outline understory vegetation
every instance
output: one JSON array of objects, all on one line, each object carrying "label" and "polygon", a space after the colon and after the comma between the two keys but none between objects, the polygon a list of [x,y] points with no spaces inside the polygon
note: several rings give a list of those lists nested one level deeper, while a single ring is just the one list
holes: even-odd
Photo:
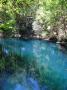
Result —
[{"label": "understory vegetation", "polygon": [[38,36],[42,38],[49,38],[53,39],[55,38],[59,40],[59,41],[63,40],[67,41],[67,1],[65,0],[0,0],[0,36],[3,37],[23,37],[28,36],[26,37],[33,36]]}]

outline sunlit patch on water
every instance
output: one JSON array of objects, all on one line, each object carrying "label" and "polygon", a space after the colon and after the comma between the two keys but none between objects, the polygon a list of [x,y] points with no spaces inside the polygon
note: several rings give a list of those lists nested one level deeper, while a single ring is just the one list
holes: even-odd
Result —
[{"label": "sunlit patch on water", "polygon": [[47,86],[45,85],[41,87],[41,89],[40,88],[40,84],[39,86],[38,80],[32,77],[26,77],[26,74],[24,73],[15,73],[15,74],[8,78],[5,83],[3,89],[3,90],[49,90]]}]

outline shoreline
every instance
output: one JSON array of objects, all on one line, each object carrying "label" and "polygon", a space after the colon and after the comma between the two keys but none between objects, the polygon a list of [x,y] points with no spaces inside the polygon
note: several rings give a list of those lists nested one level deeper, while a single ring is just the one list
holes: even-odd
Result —
[{"label": "shoreline", "polygon": [[50,40],[50,37],[48,38],[36,37],[38,36],[35,37],[31,36],[33,37],[28,36],[24,36],[22,37],[0,37],[0,39],[14,39],[12,38],[19,39],[27,39],[25,40],[29,39],[33,39],[42,40],[48,41],[59,44],[63,44],[66,43],[67,45],[67,42],[63,41],[60,41],[56,40],[58,41]]},{"label": "shoreline", "polygon": [[58,40],[50,39],[50,37],[47,38],[47,37],[33,36],[26,36],[18,37],[20,36],[14,37],[16,36],[12,37],[0,37],[0,39],[14,39],[12,38],[17,39],[25,39],[26,40],[31,39],[36,40],[34,39],[38,40],[42,40],[54,43],[59,44],[63,46],[66,46],[67,47],[66,43],[67,44],[67,42],[63,41],[65,40],[61,41],[60,41],[57,39]]},{"label": "shoreline", "polygon": [[38,37],[8,37],[10,38],[7,37],[3,38],[5,37],[0,37],[0,39],[12,39],[25,40],[41,40],[52,43],[57,44],[59,45],[59,49],[65,51],[67,51],[67,42],[61,41],[63,42],[57,41],[52,40],[54,41],[50,40],[50,38],[44,38],[40,37],[42,38]]}]

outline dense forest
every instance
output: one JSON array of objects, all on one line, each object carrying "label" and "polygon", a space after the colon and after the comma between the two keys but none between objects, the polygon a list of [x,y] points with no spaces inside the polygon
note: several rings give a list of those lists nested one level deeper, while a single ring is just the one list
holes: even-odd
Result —
[{"label": "dense forest", "polygon": [[3,37],[19,37],[28,36],[26,37],[33,35],[31,36],[35,36],[43,38],[51,38],[58,39],[60,42],[60,40],[64,40],[67,41],[66,38],[67,40],[67,1],[65,0],[0,0],[0,36]]}]

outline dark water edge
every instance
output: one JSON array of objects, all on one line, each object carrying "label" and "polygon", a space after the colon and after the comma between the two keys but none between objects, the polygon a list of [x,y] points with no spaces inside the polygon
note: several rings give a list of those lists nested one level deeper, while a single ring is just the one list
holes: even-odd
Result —
[{"label": "dark water edge", "polygon": [[[66,63],[67,57],[66,57],[67,55],[65,51],[63,52],[59,50],[58,45],[54,44],[56,43],[51,43],[47,41],[39,40],[31,40],[27,39],[22,40],[18,39],[6,39],[4,40],[3,38],[2,43],[0,40],[0,60],[3,59],[5,59],[3,60],[8,62],[5,63],[5,67],[1,67],[3,71],[1,72],[5,71],[5,73],[1,74],[0,81],[0,82],[4,84],[1,84],[0,83],[0,87],[2,87],[2,90],[23,90],[21,89],[16,89],[16,87],[18,88],[22,88],[22,86],[25,86],[25,88],[27,87],[27,88],[27,89],[24,89],[25,90],[26,90],[29,88],[34,86],[35,87],[36,85],[37,89],[30,89],[33,90],[67,90],[67,82],[66,78],[67,79],[66,75],[67,75],[66,71],[63,70],[64,66],[66,69],[67,65],[65,63]],[[62,64],[58,64],[57,65],[56,60],[58,61],[59,59],[60,57],[60,63]],[[64,60],[64,65],[63,67],[62,62]],[[8,50],[9,53],[3,51]],[[6,86],[5,87],[4,89],[2,85]],[[20,54],[20,50],[22,50],[22,51]],[[16,51],[13,50],[18,50],[18,52]],[[35,51],[34,53],[31,51]],[[32,83],[33,81],[34,83],[33,85]],[[51,53],[52,50],[52,55]],[[3,79],[1,78],[4,77]],[[23,55],[22,53],[23,51]],[[58,57],[57,55],[58,53]],[[47,56],[48,54],[48,58]],[[27,85],[27,84],[29,85],[27,86]],[[15,48],[17,49],[14,49]],[[61,66],[58,66],[59,65]],[[29,83],[31,84],[29,84],[28,83]]]}]

